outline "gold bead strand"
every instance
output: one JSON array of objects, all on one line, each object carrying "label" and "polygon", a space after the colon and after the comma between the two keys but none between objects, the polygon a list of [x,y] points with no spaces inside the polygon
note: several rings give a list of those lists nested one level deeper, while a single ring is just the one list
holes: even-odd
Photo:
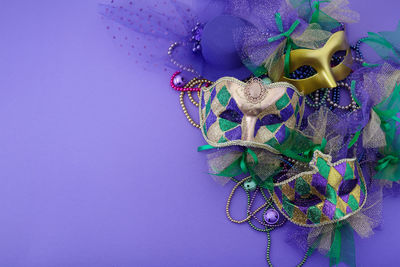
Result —
[{"label": "gold bead strand", "polygon": [[[197,79],[195,78],[188,82],[188,84],[184,87],[187,88],[194,88],[197,84],[201,89],[201,85],[202,85],[205,83],[211,84],[212,83],[208,80],[204,79]],[[194,105],[197,107],[199,107],[200,95],[200,91],[197,91],[197,94],[199,101],[196,102],[193,97],[192,95],[192,91],[188,91],[188,96],[193,105]]]},{"label": "gold bead strand", "polygon": [[[192,95],[192,92],[191,91],[187,91],[189,99],[192,103],[194,105],[197,107],[200,106],[197,104],[199,103],[195,101]],[[194,78],[188,82],[184,87],[185,88],[192,88],[194,85],[197,79],[195,78]]]},{"label": "gold bead strand", "polygon": [[[179,98],[180,100],[180,104],[185,115],[190,124],[195,127],[200,129],[200,125],[194,122],[194,121],[189,114],[187,109],[184,103],[184,96],[185,92],[183,90],[180,94]],[[197,85],[201,86],[202,84],[207,83],[211,84],[212,82],[208,80],[204,79],[198,79],[194,78],[188,82],[185,86],[184,88],[192,88]],[[194,105],[199,108],[199,102],[196,102],[193,97],[191,93],[191,91],[186,91],[188,92],[188,96],[193,105]],[[197,92],[199,100],[200,102],[200,91]]]},{"label": "gold bead strand", "polygon": [[[192,88],[197,85],[201,88],[201,86],[205,83],[211,84],[212,82],[206,79],[202,79],[196,80],[198,79],[192,79],[188,84],[188,85],[184,87],[188,87]],[[192,95],[192,92],[190,91],[188,91],[188,96],[191,102],[197,107],[199,107],[200,97],[200,91],[197,91],[197,95],[199,100],[198,102],[195,101]]]},{"label": "gold bead strand", "polygon": [[186,92],[188,93],[188,97],[193,105],[197,107],[199,107],[199,102],[196,102],[192,95],[192,92],[190,91]]},{"label": "gold bead strand", "polygon": [[187,119],[191,125],[195,127],[200,129],[200,125],[194,122],[192,118],[190,116],[184,103],[184,102],[183,98],[185,93],[183,90],[181,93],[180,91],[179,99],[181,107]]},{"label": "gold bead strand", "polygon": [[228,198],[226,206],[226,214],[229,220],[234,223],[240,224],[245,222],[251,219],[251,217],[255,216],[255,215],[269,204],[270,203],[266,202],[258,208],[252,213],[248,215],[245,219],[241,220],[236,220],[231,217],[230,212],[230,204],[233,196],[238,187],[248,179],[243,179],[237,183],[233,188]]}]

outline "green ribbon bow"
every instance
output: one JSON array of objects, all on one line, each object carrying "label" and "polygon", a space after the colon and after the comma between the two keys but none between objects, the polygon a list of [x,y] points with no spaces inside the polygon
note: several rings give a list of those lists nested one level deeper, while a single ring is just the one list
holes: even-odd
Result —
[{"label": "green ribbon bow", "polygon": [[328,0],[323,0],[325,1],[317,0],[316,1],[310,0],[287,0],[293,8],[297,10],[299,16],[310,24],[312,23],[316,23],[320,25],[322,29],[326,31],[330,31],[341,26],[341,25],[338,21],[322,11],[320,7],[322,3],[328,3],[332,1]]},{"label": "green ribbon bow", "polygon": [[[266,179],[264,181],[255,174],[254,169],[259,163],[258,157],[254,151],[249,148],[245,148],[245,149],[241,156],[228,166],[224,169],[218,173],[212,175],[227,177],[234,177],[243,174],[249,173],[253,180],[261,187],[271,190],[273,189],[273,176],[280,171],[280,169]],[[203,151],[213,149],[215,149],[215,147],[208,145],[198,147],[198,151]],[[253,163],[250,164],[247,159],[248,154],[253,159]]]},{"label": "green ribbon bow", "polygon": [[[321,142],[321,144],[317,144],[312,148],[308,150],[307,150],[303,153],[306,158],[307,158],[308,162],[312,159],[313,155],[316,150],[318,150],[322,152],[324,152],[327,142],[327,141],[324,137]],[[309,158],[310,160],[308,160]]]},{"label": "green ribbon bow", "polygon": [[375,170],[380,171],[384,170],[386,168],[390,165],[393,165],[399,163],[400,160],[398,156],[390,155],[388,155],[383,158],[379,160],[377,166],[376,165]]},{"label": "green ribbon bow", "polygon": [[328,0],[322,1],[317,0],[312,3],[312,6],[315,10],[312,14],[310,22],[310,24],[313,23],[318,23],[320,16],[321,12],[322,13],[328,16],[326,13],[320,10],[320,4],[323,3],[328,3],[332,1]]},{"label": "green ribbon bow", "polygon": [[282,38],[287,38],[286,50],[284,64],[284,71],[286,76],[289,76],[290,70],[289,66],[290,62],[290,53],[292,49],[294,44],[291,35],[295,30],[300,23],[300,21],[296,20],[290,27],[287,31],[284,31],[283,26],[283,24],[281,16],[279,12],[275,13],[275,19],[278,29],[281,33],[278,35],[269,38],[268,41],[269,43],[274,42],[281,39]]},{"label": "green ribbon bow", "polygon": [[400,122],[400,118],[398,118],[397,114],[400,113],[400,108],[398,104],[400,100],[400,85],[396,84],[391,95],[373,108],[374,111],[381,120],[381,128],[385,134],[386,141],[387,145],[381,152],[384,156],[384,158],[380,159],[374,169],[378,172],[374,175],[374,179],[383,179],[391,181],[398,181],[400,178],[400,171],[399,167],[400,157],[399,153],[396,148],[396,124]]},{"label": "green ribbon bow", "polygon": [[314,144],[313,146],[306,150],[299,153],[299,151],[293,150],[289,148],[283,149],[279,148],[281,147],[276,147],[276,149],[284,155],[288,157],[296,160],[301,162],[308,163],[312,160],[313,155],[316,150],[318,150],[322,152],[324,152],[327,142],[327,141],[324,137],[321,142],[321,144]]},{"label": "green ribbon bow", "polygon": [[378,161],[377,166],[376,164],[375,170],[377,170],[377,172],[373,177],[373,178],[378,180],[399,181],[400,179],[400,172],[399,165],[400,159],[398,156],[394,155],[388,155]]},{"label": "green ribbon bow", "polygon": [[300,23],[299,19],[298,21],[297,19],[286,32],[285,30],[284,32],[282,19],[280,13],[275,13],[275,20],[278,28],[281,33],[280,34],[269,38],[268,41],[269,43],[274,42],[284,37],[289,38],[294,31]]},{"label": "green ribbon bow", "polygon": [[315,23],[319,24],[324,30],[330,31],[333,29],[340,27],[341,25],[338,21],[327,14],[320,9],[320,4],[323,3],[330,3],[331,1],[332,0],[319,1],[321,0],[317,0],[312,3],[312,7],[314,8],[314,11],[311,16],[310,23],[309,21],[310,24]]},{"label": "green ribbon bow", "polygon": [[396,129],[392,122],[390,121],[393,121],[400,122],[400,119],[395,115],[399,112],[395,110],[379,110],[375,108],[373,108],[373,109],[381,120],[381,127],[382,129],[385,133],[388,146],[390,146],[393,142],[396,133]]},{"label": "green ribbon bow", "polygon": [[377,105],[372,108],[381,120],[381,129],[385,132],[387,144],[388,144],[387,150],[389,149],[393,142],[395,138],[396,132],[396,128],[395,126],[396,122],[400,122],[400,118],[397,117],[397,115],[400,111],[400,107],[396,104],[400,102],[400,84],[396,84],[395,88],[390,96]]},{"label": "green ribbon bow", "polygon": [[249,165],[247,159],[247,155],[249,155],[253,158],[254,162],[254,163],[253,167],[257,165],[258,165],[258,158],[254,151],[248,148],[246,148],[242,155],[240,159],[240,167],[243,173],[247,173],[252,171],[250,170],[253,169],[248,167]]}]

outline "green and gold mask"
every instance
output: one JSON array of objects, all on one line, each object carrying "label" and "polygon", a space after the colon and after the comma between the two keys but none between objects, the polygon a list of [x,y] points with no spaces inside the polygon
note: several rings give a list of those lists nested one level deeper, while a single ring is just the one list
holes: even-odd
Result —
[{"label": "green and gold mask", "polygon": [[215,83],[210,87],[202,90],[200,109],[200,124],[205,140],[211,145],[215,147],[221,147],[235,145],[248,146],[264,148],[276,153],[274,146],[281,144],[286,140],[291,129],[295,129],[300,125],[304,110],[304,104],[303,97],[293,85],[281,82],[267,85],[258,79],[252,79],[247,84],[233,78],[222,78]]},{"label": "green and gold mask", "polygon": [[365,182],[361,169],[355,158],[351,159],[344,159],[334,163],[331,162],[331,157],[316,150],[309,165],[313,170],[301,173],[285,181],[279,183],[275,183],[272,195],[273,201],[287,219],[298,225],[313,227],[343,220],[359,211],[365,203],[367,194]]}]

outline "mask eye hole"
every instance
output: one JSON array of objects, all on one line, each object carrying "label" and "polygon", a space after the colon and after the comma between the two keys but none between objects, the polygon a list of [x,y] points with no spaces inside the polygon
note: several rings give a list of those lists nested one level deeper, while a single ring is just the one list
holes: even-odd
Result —
[{"label": "mask eye hole", "polygon": [[240,115],[237,111],[230,109],[228,109],[221,113],[219,117],[220,117],[226,120],[236,123],[241,123],[242,119],[241,113]]},{"label": "mask eye hole", "polygon": [[344,59],[347,53],[347,51],[345,50],[340,50],[336,52],[335,52],[333,56],[332,55],[331,63],[331,67],[334,67],[338,65],[343,62]]},{"label": "mask eye hole", "polygon": [[317,204],[322,202],[320,198],[317,196],[313,194],[306,194],[308,195],[304,195],[299,198],[295,199],[297,200],[292,201],[292,205],[293,204],[300,207],[308,207],[317,205]]},{"label": "mask eye hole", "polygon": [[288,78],[297,80],[306,79],[311,77],[318,73],[317,72],[313,67],[312,67],[308,65],[304,65],[298,68],[294,71],[290,73]]},{"label": "mask eye hole", "polygon": [[351,179],[353,180],[346,180],[340,185],[339,190],[338,192],[339,196],[346,195],[348,194],[353,190],[357,183],[357,180],[355,179]]}]

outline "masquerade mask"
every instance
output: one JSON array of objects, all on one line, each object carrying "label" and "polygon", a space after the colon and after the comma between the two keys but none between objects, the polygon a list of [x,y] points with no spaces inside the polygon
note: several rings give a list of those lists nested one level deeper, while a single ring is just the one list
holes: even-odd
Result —
[{"label": "masquerade mask", "polygon": [[290,221],[301,226],[318,226],[343,220],[359,211],[365,203],[367,193],[365,183],[360,166],[355,158],[351,159],[344,159],[335,163],[331,163],[331,157],[316,150],[309,165],[314,170],[301,173],[283,182],[274,184],[273,200],[277,206]]},{"label": "masquerade mask", "polygon": [[273,147],[284,142],[288,138],[290,130],[295,128],[300,124],[304,110],[304,105],[303,96],[297,92],[295,87],[287,83],[277,83],[266,85],[259,79],[252,79],[247,84],[233,78],[222,78],[215,83],[212,87],[207,88],[202,91],[200,110],[200,123],[204,138],[211,145],[215,147],[220,147],[234,145],[239,145],[265,148],[277,154],[277,151]]},{"label": "masquerade mask", "polygon": [[[290,52],[290,62],[289,68],[291,73],[304,66],[310,66],[317,72],[313,76],[302,79],[293,79],[285,76],[283,72],[280,81],[288,82],[296,86],[302,93],[306,95],[322,88],[332,88],[337,87],[336,81],[344,80],[351,72],[352,56],[350,48],[344,31],[338,31],[331,36],[323,47],[315,50],[309,49],[297,49]],[[340,52],[345,52],[345,54],[342,61],[336,65],[333,61],[333,56]],[[282,59],[283,61],[285,56],[284,55]]]}]

